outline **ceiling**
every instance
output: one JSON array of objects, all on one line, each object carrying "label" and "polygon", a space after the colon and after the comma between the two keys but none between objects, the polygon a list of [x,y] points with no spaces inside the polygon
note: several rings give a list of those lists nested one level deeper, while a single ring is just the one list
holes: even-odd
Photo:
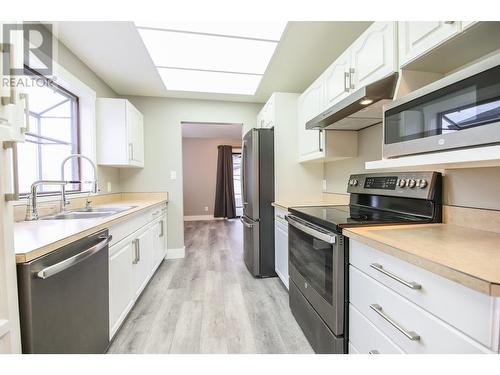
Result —
[{"label": "ceiling", "polygon": [[55,23],[56,37],[111,87],[119,95],[153,96],[238,101],[264,103],[273,92],[302,92],[372,23],[363,21],[297,22],[289,22],[270,62],[255,95],[240,95],[174,91],[166,90],[156,69],[133,22],[113,21],[106,22],[66,21]]},{"label": "ceiling", "polygon": [[218,123],[200,123],[182,122],[182,138],[212,138],[231,139],[235,139],[242,140],[242,124]]}]

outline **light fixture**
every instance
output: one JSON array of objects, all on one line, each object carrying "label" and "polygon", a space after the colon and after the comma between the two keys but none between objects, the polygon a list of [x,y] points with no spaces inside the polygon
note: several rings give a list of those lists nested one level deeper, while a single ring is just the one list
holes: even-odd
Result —
[{"label": "light fixture", "polygon": [[161,77],[166,86],[167,90],[178,91],[191,91],[196,92],[237,94],[250,95],[254,94],[261,80],[261,75],[218,72],[180,69],[162,68],[158,68]]},{"label": "light fixture", "polygon": [[278,42],[263,41],[248,39],[234,38],[170,31],[163,31],[144,29],[138,30],[154,63],[157,67],[179,68],[221,71],[260,74],[264,73]]},{"label": "light fixture", "polygon": [[136,22],[137,29],[151,58],[168,90],[223,93],[251,95],[255,93],[272,57],[287,23],[264,22],[260,23],[250,23],[222,22],[218,23],[164,22],[150,22],[146,23]]},{"label": "light fixture", "polygon": [[247,38],[274,41],[279,41],[286,26],[286,22],[169,22],[163,21],[155,22],[150,21],[146,22],[135,22],[136,27],[145,29],[170,30],[195,33]]},{"label": "light fixture", "polygon": [[365,99],[364,99],[359,102],[359,104],[363,105],[364,106],[368,105],[373,103],[375,101],[372,99],[367,99],[369,98]]}]

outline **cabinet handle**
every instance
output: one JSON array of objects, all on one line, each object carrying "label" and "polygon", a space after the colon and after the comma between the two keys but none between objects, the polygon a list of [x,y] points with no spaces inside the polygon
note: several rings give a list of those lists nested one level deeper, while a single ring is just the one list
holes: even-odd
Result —
[{"label": "cabinet handle", "polygon": [[135,259],[134,258],[133,264],[136,264],[140,262],[140,240],[138,239],[136,239],[132,242],[134,243]]},{"label": "cabinet handle", "polygon": [[160,222],[160,227],[161,231],[159,237],[163,237],[164,235],[164,222],[162,219]]},{"label": "cabinet handle", "polygon": [[457,21],[444,21],[444,24],[448,24],[451,25],[455,23]]},{"label": "cabinet handle", "polygon": [[133,153],[134,155],[134,152],[133,143],[129,143],[129,160],[134,160]]},{"label": "cabinet handle", "polygon": [[367,353],[370,354],[380,354],[380,352],[379,351],[374,349],[375,350],[371,350]]},{"label": "cabinet handle", "polygon": [[409,281],[407,281],[392,273],[384,269],[383,266],[377,263],[371,263],[370,267],[376,270],[394,280],[402,284],[411,289],[412,289],[416,290],[421,289],[421,285],[415,282]]},{"label": "cabinet handle", "polygon": [[286,220],[284,216],[285,215],[277,215],[278,218],[282,220]]},{"label": "cabinet handle", "polygon": [[13,181],[13,193],[5,193],[5,201],[18,201],[20,197],[19,184],[18,161],[17,142],[3,142],[3,148],[6,149],[12,148],[12,163],[13,169],[12,167]]},{"label": "cabinet handle", "polygon": [[349,92],[350,86],[350,72],[345,72],[344,75],[344,90],[345,92]]},{"label": "cabinet handle", "polygon": [[26,93],[22,93],[19,95],[20,99],[24,100],[25,104],[24,109],[25,122],[25,126],[21,129],[22,133],[25,133],[30,132],[30,124],[29,105],[29,95]]},{"label": "cabinet handle", "polygon": [[319,152],[323,152],[322,141],[322,134],[323,130],[319,130],[318,133],[319,146],[318,148]]},{"label": "cabinet handle", "polygon": [[416,341],[420,340],[420,336],[416,333],[412,331],[409,331],[404,328],[398,323],[391,318],[382,311],[382,307],[380,305],[376,304],[371,304],[369,307],[390,324],[400,332],[411,341]]},{"label": "cabinet handle", "polygon": [[352,90],[354,90],[355,86],[354,84],[354,80],[355,68],[350,68],[349,71],[349,88]]},{"label": "cabinet handle", "polygon": [[[14,67],[14,44],[6,43],[4,44],[0,44],[1,50],[4,53],[8,53],[9,55],[8,61],[9,67],[8,65],[9,76],[11,75],[13,67]],[[1,100],[1,105],[16,104],[17,99],[16,94],[15,85],[11,85],[10,88],[10,95],[7,97],[2,97]]]}]

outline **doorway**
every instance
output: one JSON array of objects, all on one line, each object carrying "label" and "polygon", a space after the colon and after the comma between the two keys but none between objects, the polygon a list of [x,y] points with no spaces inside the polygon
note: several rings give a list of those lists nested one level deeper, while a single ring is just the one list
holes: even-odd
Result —
[{"label": "doorway", "polygon": [[184,221],[191,221],[214,220],[214,211],[216,194],[217,174],[218,146],[223,145],[228,145],[232,147],[232,152],[234,195],[236,207],[236,216],[241,215],[242,211],[241,186],[240,187],[241,168],[242,123],[182,122],[182,143],[183,179]]}]

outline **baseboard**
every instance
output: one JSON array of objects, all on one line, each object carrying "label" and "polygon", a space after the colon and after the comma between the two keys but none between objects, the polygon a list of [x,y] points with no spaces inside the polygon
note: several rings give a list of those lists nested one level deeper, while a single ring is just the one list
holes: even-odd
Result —
[{"label": "baseboard", "polygon": [[223,220],[223,218],[214,218],[214,216],[212,215],[194,215],[190,216],[184,216],[184,221],[200,221],[219,220]]},{"label": "baseboard", "polygon": [[181,248],[177,248],[167,249],[167,253],[165,257],[165,259],[169,260],[170,259],[180,259],[185,257],[185,248],[184,246]]}]

